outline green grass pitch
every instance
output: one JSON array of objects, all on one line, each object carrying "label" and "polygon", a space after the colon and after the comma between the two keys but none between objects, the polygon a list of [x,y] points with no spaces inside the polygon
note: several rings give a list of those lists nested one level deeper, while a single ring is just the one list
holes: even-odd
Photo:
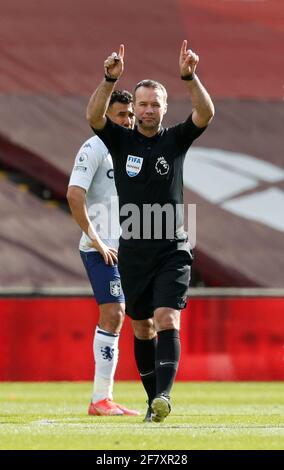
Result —
[{"label": "green grass pitch", "polygon": [[0,449],[79,449],[112,450],[132,449],[147,450],[239,449],[284,449],[284,384],[279,382],[263,383],[256,382],[246,383],[210,382],[204,383],[176,382],[172,395],[172,412],[162,424],[142,422],[146,409],[145,396],[141,384],[137,382],[116,382],[115,387],[115,398],[117,402],[141,411],[141,417],[89,417],[86,412],[93,384],[87,382],[57,383],[0,383]]}]

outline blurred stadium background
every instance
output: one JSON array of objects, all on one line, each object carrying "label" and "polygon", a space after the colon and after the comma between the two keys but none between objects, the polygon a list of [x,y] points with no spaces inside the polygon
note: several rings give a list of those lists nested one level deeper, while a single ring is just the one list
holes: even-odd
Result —
[{"label": "blurred stadium background", "polygon": [[[189,102],[178,73],[178,56],[181,43],[185,38],[200,57],[198,73],[214,100],[217,115],[209,129],[193,147],[185,169],[185,203],[197,204],[197,244],[190,303],[182,321],[182,360],[178,375],[179,380],[284,380],[284,230],[283,97],[284,57],[283,53],[284,5],[282,0],[245,1],[234,0],[146,0],[142,2],[99,0],[0,0],[0,259],[0,381],[51,380],[93,380],[92,338],[97,311],[77,250],[80,232],[71,218],[65,200],[66,189],[75,154],[83,141],[91,135],[85,116],[85,107],[91,92],[102,77],[104,57],[124,42],[126,49],[125,72],[118,86],[131,90],[137,81],[150,77],[165,83],[169,94],[169,107],[164,124],[171,125],[185,118],[189,111]],[[137,379],[132,352],[132,332],[126,320],[120,345],[120,358],[117,379]]]}]

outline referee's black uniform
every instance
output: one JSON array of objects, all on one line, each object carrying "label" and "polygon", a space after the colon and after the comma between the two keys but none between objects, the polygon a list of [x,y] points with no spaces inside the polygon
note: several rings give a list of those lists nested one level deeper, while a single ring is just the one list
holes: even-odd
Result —
[{"label": "referee's black uniform", "polygon": [[[127,218],[127,209],[134,204],[138,208],[140,213],[139,220],[133,218],[138,227],[131,227],[136,236],[129,239],[123,229],[119,244],[118,262],[122,284],[126,300],[126,313],[135,320],[142,320],[152,317],[154,310],[160,307],[168,307],[179,310],[186,306],[186,294],[190,278],[190,268],[192,257],[186,233],[183,229],[183,213],[179,205],[183,204],[183,164],[186,152],[194,140],[201,135],[205,128],[199,128],[193,123],[191,115],[186,121],[171,128],[162,128],[154,137],[147,137],[139,133],[137,129],[127,129],[115,124],[107,118],[106,126],[101,130],[94,130],[108,148],[113,159],[115,181],[119,198],[120,212],[120,222],[123,228]],[[145,225],[144,208],[156,204],[162,206],[169,205],[172,209],[172,234],[168,238],[167,221],[163,217],[159,239],[155,238],[155,221],[145,239]]]}]

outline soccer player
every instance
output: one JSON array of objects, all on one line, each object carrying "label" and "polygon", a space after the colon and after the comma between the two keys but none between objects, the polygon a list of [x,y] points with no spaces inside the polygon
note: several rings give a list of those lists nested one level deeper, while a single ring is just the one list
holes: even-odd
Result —
[{"label": "soccer player", "polygon": [[[92,286],[95,298],[99,307],[99,321],[95,331],[93,346],[95,363],[95,372],[93,394],[88,413],[92,415],[108,416],[113,415],[138,415],[137,411],[129,409],[113,401],[113,382],[118,359],[118,347],[119,335],[124,319],[125,302],[120,280],[117,264],[117,249],[119,234],[118,201],[113,176],[113,164],[107,148],[97,136],[93,136],[84,143],[77,154],[73,170],[70,178],[67,197],[73,217],[83,232],[80,242],[80,254]],[[133,127],[134,120],[132,96],[128,91],[113,91],[110,99],[107,114],[110,119],[118,125],[129,129]]]},{"label": "soccer player", "polygon": [[[134,111],[138,125],[133,129],[125,129],[111,122],[106,113],[113,87],[124,71],[124,45],[120,46],[118,54],[112,53],[104,63],[105,77],[90,99],[87,109],[87,118],[94,131],[108,147],[114,162],[114,174],[119,200],[122,232],[119,245],[118,260],[122,283],[126,301],[126,313],[131,317],[135,338],[135,356],[142,382],[147,393],[149,406],[145,419],[161,423],[171,411],[170,392],[175,378],[180,356],[180,311],[185,307],[192,259],[188,238],[183,226],[183,212],[180,208],[183,202],[183,164],[186,152],[194,140],[202,134],[214,115],[214,107],[210,97],[195,72],[199,59],[198,55],[187,47],[187,41],[183,41],[179,59],[180,77],[185,85],[192,102],[192,112],[185,121],[171,128],[164,129],[161,124],[167,109],[167,92],[163,85],[153,80],[143,80],[136,85],[134,93]],[[153,211],[149,220],[149,208],[161,209],[157,216]],[[149,223],[154,217],[154,225]]]}]

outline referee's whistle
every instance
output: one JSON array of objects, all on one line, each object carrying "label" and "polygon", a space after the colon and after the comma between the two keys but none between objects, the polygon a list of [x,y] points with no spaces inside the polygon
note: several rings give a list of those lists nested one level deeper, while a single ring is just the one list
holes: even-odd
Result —
[{"label": "referee's whistle", "polygon": [[120,60],[120,56],[118,54],[114,53],[113,52],[112,56],[115,62],[121,61]]}]

